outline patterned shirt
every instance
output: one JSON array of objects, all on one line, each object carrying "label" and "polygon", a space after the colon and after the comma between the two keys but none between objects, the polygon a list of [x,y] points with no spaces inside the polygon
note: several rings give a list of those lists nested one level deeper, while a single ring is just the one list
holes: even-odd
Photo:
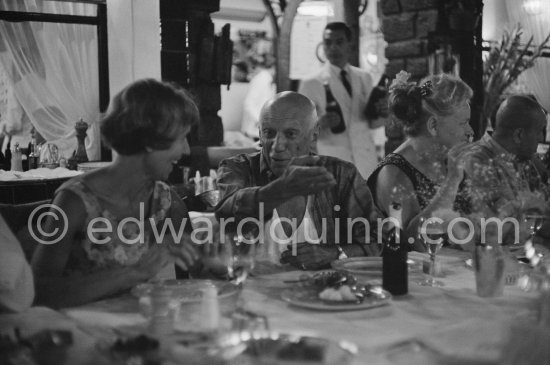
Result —
[{"label": "patterned shirt", "polygon": [[522,200],[527,197],[539,197],[541,201],[549,199],[549,192],[544,171],[536,157],[528,160],[520,160],[513,154],[507,151],[492,138],[489,134],[485,134],[481,139],[473,144],[465,167],[465,171],[470,183],[470,194],[474,212],[478,212],[487,217],[492,216],[514,215],[521,214]]},{"label": "patterned shirt", "polygon": [[[360,244],[366,254],[371,255],[379,254],[379,246],[368,242],[377,243],[377,220],[381,215],[374,205],[372,197],[365,180],[361,176],[353,164],[329,156],[320,156],[319,165],[325,167],[334,177],[337,182],[335,187],[314,195],[311,214],[322,243],[330,244],[341,243],[351,243]],[[269,220],[273,212],[262,211],[258,197],[259,188],[276,179],[261,152],[250,154],[242,154],[222,161],[218,171],[218,187],[221,193],[221,199],[216,208],[216,215],[220,218],[236,217],[237,222],[247,217]],[[368,222],[369,226],[359,221],[362,217]],[[355,224],[349,223],[356,218]]]}]

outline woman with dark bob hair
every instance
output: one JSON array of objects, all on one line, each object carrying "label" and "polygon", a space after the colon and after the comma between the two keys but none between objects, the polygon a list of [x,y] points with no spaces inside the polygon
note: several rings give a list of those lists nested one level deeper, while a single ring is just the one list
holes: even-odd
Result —
[{"label": "woman with dark bob hair", "polygon": [[[463,183],[463,159],[474,132],[469,124],[470,116],[469,101],[473,94],[472,89],[459,78],[446,74],[428,76],[418,84],[408,81],[409,74],[401,70],[390,86],[389,105],[390,112],[403,124],[407,139],[392,153],[388,154],[369,178],[368,182],[378,207],[387,214],[389,205],[394,201],[402,203],[402,223],[407,237],[416,237],[419,221],[433,216],[434,212],[445,210],[453,210],[462,213],[468,209],[466,189]],[[419,243],[414,243],[417,250],[425,250]]]},{"label": "woman with dark bob hair", "polygon": [[[93,301],[131,288],[137,284],[155,277],[162,271],[166,276],[168,271],[174,270],[174,262],[184,269],[191,268],[199,257],[189,240],[182,241],[183,229],[188,233],[191,229],[187,209],[172,189],[164,182],[172,170],[172,165],[189,149],[186,136],[200,117],[197,107],[186,91],[153,79],[143,79],[130,84],[114,97],[105,116],[101,121],[101,133],[104,140],[118,155],[109,165],[84,174],[67,181],[56,192],[53,203],[58,208],[49,211],[62,219],[47,219],[44,232],[63,232],[56,243],[39,245],[33,257],[32,265],[37,283],[36,303],[56,307],[74,306]],[[170,226],[174,227],[175,234],[171,233]]]}]

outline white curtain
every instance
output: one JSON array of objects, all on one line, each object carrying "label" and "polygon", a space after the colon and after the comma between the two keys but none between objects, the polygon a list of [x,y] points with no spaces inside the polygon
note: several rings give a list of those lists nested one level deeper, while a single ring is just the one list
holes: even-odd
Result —
[{"label": "white curtain", "polygon": [[[81,118],[91,127],[87,130],[86,148],[89,160],[98,160],[100,156],[100,143],[98,123],[99,115],[98,47],[97,42],[97,29],[95,25],[30,22],[17,23],[0,21],[0,59],[11,80],[15,97],[32,124],[48,142],[56,144],[63,155],[67,158],[71,156],[77,145],[74,127],[76,122]],[[0,10],[5,10],[73,15],[96,15],[97,6],[90,4],[35,0],[0,0]]]},{"label": "white curtain", "polygon": [[[506,0],[506,5],[509,18],[511,24],[520,24],[524,30],[525,42],[532,35],[534,38],[534,43],[538,45],[546,38],[550,31],[550,1],[546,0],[541,0],[538,14],[528,14],[523,7],[523,1],[515,0]],[[523,73],[520,77],[520,81],[528,86],[530,90],[534,93],[539,102],[544,106],[546,110],[550,110],[550,59],[541,57],[537,59],[534,66]]]}]

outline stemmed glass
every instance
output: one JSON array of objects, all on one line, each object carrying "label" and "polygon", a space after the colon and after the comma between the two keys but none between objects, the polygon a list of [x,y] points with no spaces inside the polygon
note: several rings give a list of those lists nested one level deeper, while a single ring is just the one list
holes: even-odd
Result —
[{"label": "stemmed glass", "polygon": [[549,217],[540,214],[530,213],[525,213],[523,219],[526,224],[530,234],[530,238],[532,239],[542,227],[544,220]]},{"label": "stemmed glass", "polygon": [[238,285],[242,284],[246,279],[254,266],[255,258],[255,245],[254,240],[233,232],[216,236],[212,242],[207,244],[203,249],[203,254],[202,261],[212,275],[218,278],[224,278],[230,280],[233,284]]},{"label": "stemmed glass", "polygon": [[219,253],[220,259],[227,269],[227,276],[234,284],[239,285],[244,282],[254,267],[255,259],[255,243],[252,238],[239,235],[228,234],[226,237],[226,242],[221,245]]},{"label": "stemmed glass", "polygon": [[[245,281],[250,273],[254,269],[256,250],[256,241],[253,234],[238,235],[230,233],[225,236],[226,240],[220,246],[218,250],[218,257],[227,270],[227,277],[233,284],[238,285],[243,289]],[[242,333],[242,332],[269,331],[269,326],[267,317],[255,313],[247,309],[241,294],[238,300],[236,310],[231,314],[232,324],[232,330]]]},{"label": "stemmed glass", "polygon": [[440,225],[430,221],[429,218],[426,222],[422,217],[418,229],[418,239],[421,241],[429,255],[430,259],[429,276],[418,283],[423,286],[440,287],[445,285],[440,281],[434,280],[436,255],[442,246],[444,241],[445,230]]},{"label": "stemmed glass", "polygon": [[539,262],[542,257],[541,253],[536,253],[533,242],[534,237],[542,227],[544,221],[550,218],[550,217],[543,215],[535,213],[525,213],[523,216],[523,221],[526,225],[529,232],[529,239],[524,243],[523,248],[525,252],[525,256],[531,261],[531,265],[535,266]]}]

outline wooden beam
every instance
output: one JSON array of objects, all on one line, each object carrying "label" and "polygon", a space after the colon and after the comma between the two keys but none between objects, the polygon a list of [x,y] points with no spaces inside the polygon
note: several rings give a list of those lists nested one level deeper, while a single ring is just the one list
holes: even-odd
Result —
[{"label": "wooden beam", "polygon": [[355,66],[359,67],[359,37],[360,33],[359,20],[359,12],[360,0],[343,0],[344,10],[344,22],[349,26],[352,31],[352,42],[353,46],[352,49],[352,53],[349,60],[349,63]]},{"label": "wooden beam", "polygon": [[277,44],[277,55],[278,55],[276,67],[277,91],[278,92],[290,90],[290,81],[289,77],[290,67],[290,48],[291,34],[293,22],[300,4],[304,0],[295,0],[287,2],[283,15],[283,19]]},{"label": "wooden beam", "polygon": [[[278,44],[277,44],[280,34],[280,29],[278,25],[278,21],[272,6],[270,0],[262,0],[265,6],[268,11],[268,16],[271,22],[273,33],[272,41],[273,47],[273,56],[275,60],[278,60],[279,55],[278,52]],[[278,76],[278,68],[279,67],[275,66],[275,72],[274,79],[277,84],[278,79],[277,74]]]},{"label": "wooden beam", "polygon": [[60,14],[40,13],[30,12],[8,11],[0,11],[0,20],[15,22],[31,21],[38,22],[60,23],[73,24],[98,25],[99,23],[98,18],[94,16],[86,16],[66,15]]},{"label": "wooden beam", "polygon": [[267,9],[269,18],[271,22],[273,33],[274,34],[273,38],[278,38],[280,31],[277,21],[278,21],[274,11],[271,5],[271,1],[269,0],[262,0],[266,9]]},{"label": "wooden beam", "polygon": [[45,0],[43,1],[54,2],[64,2],[83,3],[88,3],[97,5],[100,4],[106,4],[106,0]]},{"label": "wooden beam", "polygon": [[98,4],[98,14],[99,23],[97,28],[98,40],[98,51],[99,95],[99,104],[100,112],[105,112],[108,106],[110,97],[109,78],[108,46],[107,14],[107,8],[106,4]]}]

